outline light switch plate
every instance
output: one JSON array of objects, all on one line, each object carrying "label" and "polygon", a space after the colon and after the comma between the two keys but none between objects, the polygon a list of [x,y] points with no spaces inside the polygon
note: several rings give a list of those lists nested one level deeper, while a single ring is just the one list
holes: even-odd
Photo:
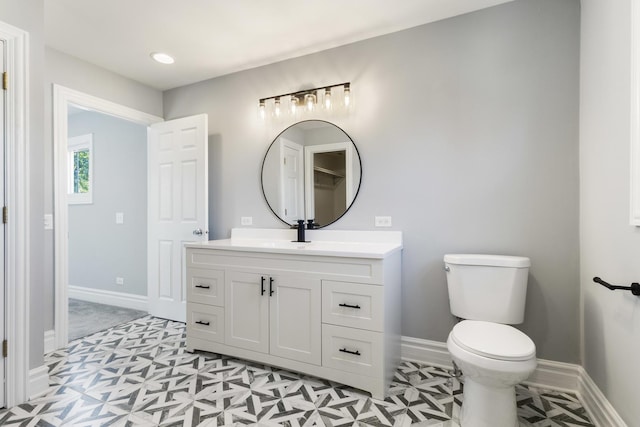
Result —
[{"label": "light switch plate", "polygon": [[45,214],[44,217],[44,229],[47,230],[52,230],[53,228],[53,215],[51,214]]},{"label": "light switch plate", "polygon": [[241,225],[248,226],[252,225],[252,217],[241,217]]},{"label": "light switch plate", "polygon": [[120,277],[116,277],[116,284],[119,285],[124,285],[124,278]]}]

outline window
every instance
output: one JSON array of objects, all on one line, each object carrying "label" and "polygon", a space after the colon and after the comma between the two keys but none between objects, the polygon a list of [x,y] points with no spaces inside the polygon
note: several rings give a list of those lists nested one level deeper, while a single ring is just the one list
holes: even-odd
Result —
[{"label": "window", "polygon": [[93,163],[92,134],[87,134],[68,139],[68,202],[71,204],[88,204],[92,203],[92,194],[93,184],[92,180],[93,174]]}]

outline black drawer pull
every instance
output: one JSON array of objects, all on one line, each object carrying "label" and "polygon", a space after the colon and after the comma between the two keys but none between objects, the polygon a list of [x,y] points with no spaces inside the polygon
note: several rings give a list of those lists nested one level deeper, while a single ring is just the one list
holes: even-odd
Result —
[{"label": "black drawer pull", "polygon": [[209,326],[210,324],[209,322],[201,321],[197,321],[194,323],[206,326]]},{"label": "black drawer pull", "polygon": [[356,309],[360,309],[362,308],[358,305],[352,305],[344,303],[339,304],[340,307],[343,307]]},{"label": "black drawer pull", "polygon": [[206,285],[195,285],[195,288],[208,289],[210,289],[210,286]]},{"label": "black drawer pull", "polygon": [[270,277],[269,282],[269,296],[272,296],[274,292],[273,287],[274,280],[273,277]]},{"label": "black drawer pull", "polygon": [[346,348],[342,348],[344,349],[339,349],[340,352],[342,352],[354,355],[360,356],[361,354],[357,349],[354,353],[354,351],[347,350]]},{"label": "black drawer pull", "polygon": [[265,281],[265,277],[263,276],[261,276],[261,296],[264,295],[265,291],[265,286],[264,288]]}]

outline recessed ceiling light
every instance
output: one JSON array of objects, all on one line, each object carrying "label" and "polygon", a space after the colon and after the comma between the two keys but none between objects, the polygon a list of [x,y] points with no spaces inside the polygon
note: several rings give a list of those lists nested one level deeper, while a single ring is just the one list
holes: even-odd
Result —
[{"label": "recessed ceiling light", "polygon": [[172,64],[175,62],[174,58],[169,55],[165,53],[159,52],[155,52],[150,55],[152,59],[153,59],[157,62],[164,64]]}]

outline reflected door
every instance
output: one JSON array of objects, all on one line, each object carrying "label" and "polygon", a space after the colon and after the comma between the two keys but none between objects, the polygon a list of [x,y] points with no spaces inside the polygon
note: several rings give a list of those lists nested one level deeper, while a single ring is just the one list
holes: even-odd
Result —
[{"label": "reflected door", "polygon": [[303,181],[303,147],[299,144],[281,137],[281,185],[282,193],[281,198],[282,202],[281,207],[281,216],[286,222],[294,223],[299,219],[304,219],[304,198],[303,194],[304,190]]}]

